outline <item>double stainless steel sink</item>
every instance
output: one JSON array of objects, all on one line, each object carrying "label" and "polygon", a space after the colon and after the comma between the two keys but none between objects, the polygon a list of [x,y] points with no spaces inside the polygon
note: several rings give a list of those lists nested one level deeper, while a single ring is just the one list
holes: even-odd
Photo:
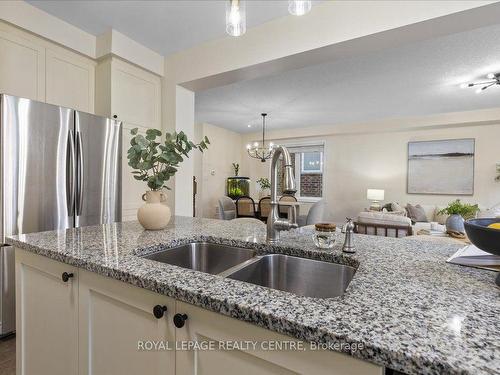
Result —
[{"label": "double stainless steel sink", "polygon": [[352,267],[344,265],[278,254],[273,254],[258,256],[253,249],[243,248],[204,242],[194,242],[164,250],[142,257],[185,268],[212,274],[218,274],[228,278],[279,290],[290,292],[302,296],[320,298],[329,298],[342,295],[353,277],[356,270]]},{"label": "double stainless steel sink", "polygon": [[218,274],[250,259],[255,256],[255,250],[204,242],[193,242],[187,244],[171,248],[149,255],[143,256],[146,258],[181,267],[212,274]]}]

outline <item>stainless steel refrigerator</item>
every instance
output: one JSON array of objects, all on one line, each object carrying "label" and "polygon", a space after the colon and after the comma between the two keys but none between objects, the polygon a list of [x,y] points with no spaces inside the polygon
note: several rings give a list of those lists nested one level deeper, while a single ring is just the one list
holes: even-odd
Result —
[{"label": "stainless steel refrigerator", "polygon": [[14,252],[12,247],[5,245],[5,237],[10,235],[68,228],[121,221],[121,122],[74,110],[7,95],[0,95],[0,227],[2,240],[0,250],[0,337],[15,330]]}]

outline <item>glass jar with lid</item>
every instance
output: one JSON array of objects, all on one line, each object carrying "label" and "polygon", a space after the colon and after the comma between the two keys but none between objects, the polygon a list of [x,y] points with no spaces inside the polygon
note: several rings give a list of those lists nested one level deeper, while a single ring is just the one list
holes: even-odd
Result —
[{"label": "glass jar with lid", "polygon": [[333,247],[336,241],[336,225],[333,223],[316,223],[315,226],[315,231],[313,235],[313,241],[316,246],[321,249],[329,249]]}]

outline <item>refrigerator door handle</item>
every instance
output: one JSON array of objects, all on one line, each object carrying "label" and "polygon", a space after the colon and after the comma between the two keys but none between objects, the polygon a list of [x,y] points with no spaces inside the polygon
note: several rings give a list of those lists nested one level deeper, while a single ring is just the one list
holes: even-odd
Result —
[{"label": "refrigerator door handle", "polygon": [[66,188],[67,208],[68,216],[70,217],[74,216],[75,202],[75,154],[74,135],[72,130],[69,130],[68,135],[67,155],[66,168]]},{"label": "refrigerator door handle", "polygon": [[84,165],[83,150],[81,132],[77,130],[76,135],[76,150],[77,150],[76,154],[77,162],[77,178],[76,195],[77,193],[76,202],[76,215],[79,216],[82,214],[84,182]]}]

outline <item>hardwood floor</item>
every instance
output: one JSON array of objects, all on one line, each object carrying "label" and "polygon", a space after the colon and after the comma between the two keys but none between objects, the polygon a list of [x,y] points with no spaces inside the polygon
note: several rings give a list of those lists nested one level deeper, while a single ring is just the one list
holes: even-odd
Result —
[{"label": "hardwood floor", "polygon": [[16,371],[15,368],[16,364],[16,360],[15,356],[16,352],[16,340],[14,335],[10,336],[0,340],[0,375],[15,375]]}]

